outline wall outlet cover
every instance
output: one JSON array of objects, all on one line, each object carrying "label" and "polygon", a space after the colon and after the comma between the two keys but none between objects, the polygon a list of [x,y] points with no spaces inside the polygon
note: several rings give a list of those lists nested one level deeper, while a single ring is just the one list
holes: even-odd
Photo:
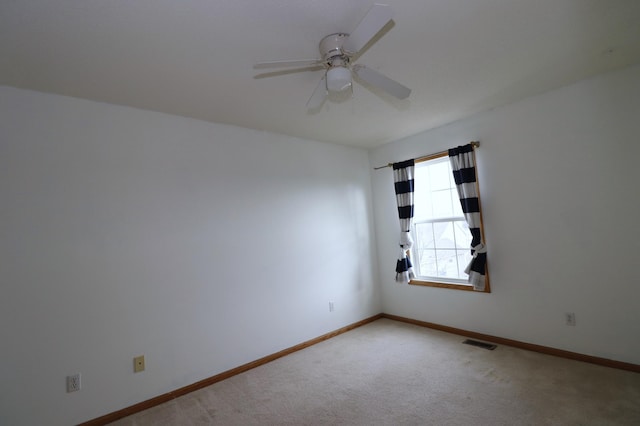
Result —
[{"label": "wall outlet cover", "polygon": [[575,313],[571,312],[567,312],[566,314],[565,312],[565,319],[566,325],[571,326],[575,326],[576,324],[576,322]]},{"label": "wall outlet cover", "polygon": [[81,377],[80,373],[77,373],[66,377],[67,391],[68,393],[73,392],[79,391],[81,388]]}]

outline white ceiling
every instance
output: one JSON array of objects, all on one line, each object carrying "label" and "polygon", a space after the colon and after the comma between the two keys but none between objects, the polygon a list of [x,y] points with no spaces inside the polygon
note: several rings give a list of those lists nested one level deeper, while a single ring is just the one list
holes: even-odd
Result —
[{"label": "white ceiling", "polygon": [[372,147],[426,130],[484,110],[558,87],[609,70],[640,62],[640,0],[391,0],[378,2],[391,5],[396,14],[393,22],[358,61],[414,89],[408,99],[400,101],[356,84],[352,98],[338,102],[326,102],[320,110],[309,114],[304,106],[322,75],[322,71],[277,74],[266,78],[254,78],[266,70],[253,70],[253,63],[270,60],[318,58],[318,41],[327,34],[351,31],[374,2],[371,0],[0,0],[0,84],[102,101],[346,145]]}]

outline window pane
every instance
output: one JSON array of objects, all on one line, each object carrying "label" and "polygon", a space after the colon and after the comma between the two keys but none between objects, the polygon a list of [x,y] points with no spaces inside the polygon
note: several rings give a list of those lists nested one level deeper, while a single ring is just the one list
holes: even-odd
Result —
[{"label": "window pane", "polygon": [[441,190],[432,193],[432,218],[437,218],[450,217],[454,216],[452,199],[450,190]]},{"label": "window pane", "polygon": [[450,188],[449,169],[449,161],[440,161],[440,162],[433,164],[428,167],[430,172],[429,176],[431,180],[431,189],[434,191],[446,189]]},{"label": "window pane", "polygon": [[456,247],[464,249],[469,249],[472,241],[472,236],[469,230],[468,225],[465,220],[462,220],[454,222],[454,226],[456,243]]},{"label": "window pane", "polygon": [[437,222],[433,224],[435,243],[435,247],[439,248],[450,249],[455,249],[454,234],[454,229],[453,222]]},{"label": "window pane", "polygon": [[436,252],[438,270],[438,274],[437,276],[445,278],[459,278],[458,266],[456,252],[455,250],[441,250],[439,248]]},{"label": "window pane", "polygon": [[414,175],[415,181],[421,181],[421,189],[431,189],[428,187],[429,183],[429,170],[428,163],[416,163],[414,170]]},{"label": "window pane", "polygon": [[458,217],[463,217],[464,215],[457,190],[454,186],[451,193],[452,197],[453,207],[453,212],[454,210],[453,216]]},{"label": "window pane", "polygon": [[437,263],[436,259],[435,250],[424,249],[426,250],[418,250],[419,254],[419,275],[424,276],[437,276]]},{"label": "window pane", "polygon": [[469,249],[464,251],[458,251],[458,278],[464,279],[468,279],[468,275],[463,271],[469,263],[471,261],[472,257]]},{"label": "window pane", "polygon": [[415,229],[414,242],[417,248],[434,248],[434,238],[433,234],[432,223],[422,223],[415,225]]},{"label": "window pane", "polygon": [[[432,203],[431,192],[427,191],[417,190],[414,194],[414,221],[420,221],[430,219],[432,218],[432,211],[431,207]],[[424,182],[420,182],[421,185]]]}]

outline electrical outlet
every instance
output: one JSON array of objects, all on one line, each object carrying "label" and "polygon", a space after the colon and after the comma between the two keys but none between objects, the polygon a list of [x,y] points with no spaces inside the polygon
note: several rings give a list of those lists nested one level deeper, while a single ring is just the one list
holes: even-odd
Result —
[{"label": "electrical outlet", "polygon": [[571,326],[576,326],[576,324],[575,313],[571,312],[567,312],[566,314],[565,312],[565,319],[566,325]]},{"label": "electrical outlet", "polygon": [[329,301],[329,311],[332,312],[335,310],[335,306],[333,301]]},{"label": "electrical outlet", "polygon": [[68,393],[78,391],[81,389],[81,377],[80,373],[77,373],[66,377],[67,391]]},{"label": "electrical outlet", "polygon": [[141,372],[145,370],[145,362],[144,355],[141,355],[134,358],[134,372]]}]

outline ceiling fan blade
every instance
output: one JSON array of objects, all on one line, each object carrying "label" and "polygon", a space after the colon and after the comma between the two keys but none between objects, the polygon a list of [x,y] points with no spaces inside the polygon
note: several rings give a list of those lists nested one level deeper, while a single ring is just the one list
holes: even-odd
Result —
[{"label": "ceiling fan blade", "polygon": [[258,63],[253,66],[254,69],[272,68],[291,67],[306,67],[315,66],[323,64],[323,61],[316,59],[306,59],[304,60],[285,60],[271,61]]},{"label": "ceiling fan blade", "polygon": [[349,35],[342,48],[352,54],[357,54],[393,17],[393,11],[388,5],[374,4],[357,26]]},{"label": "ceiling fan blade", "polygon": [[308,110],[312,110],[320,107],[328,95],[328,91],[326,85],[326,73],[320,81],[306,105]]},{"label": "ceiling fan blade", "polygon": [[408,97],[412,90],[378,72],[359,64],[353,66],[353,70],[358,77],[371,85],[381,89],[399,99],[404,99]]}]

